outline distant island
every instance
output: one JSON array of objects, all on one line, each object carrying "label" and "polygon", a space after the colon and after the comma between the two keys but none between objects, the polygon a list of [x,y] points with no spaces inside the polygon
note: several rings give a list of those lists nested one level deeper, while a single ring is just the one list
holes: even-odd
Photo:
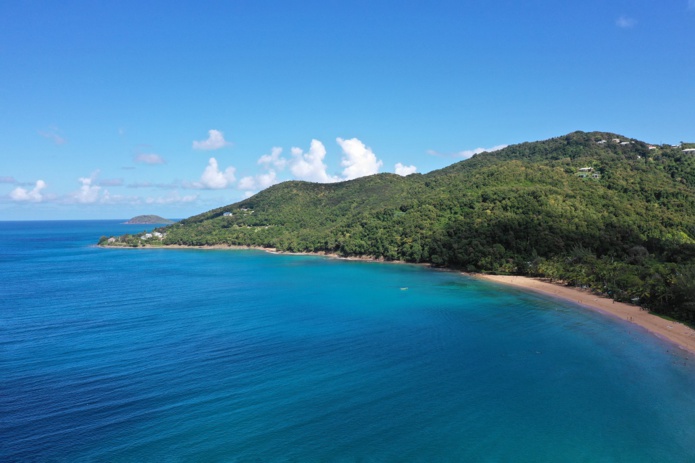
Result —
[{"label": "distant island", "polygon": [[656,145],[608,132],[576,132],[547,140],[517,144],[492,152],[485,152],[433,172],[406,176],[384,173],[342,182],[326,184],[292,181],[277,184],[243,201],[217,208],[151,232],[100,239],[100,246],[154,247],[179,246],[246,246],[275,249],[281,252],[334,254],[339,256],[419,263],[471,272],[540,277],[594,290],[615,300],[636,304],[652,312],[695,324],[695,144]]},{"label": "distant island", "polygon": [[171,224],[175,223],[174,221],[167,219],[161,217],[157,215],[140,215],[133,218],[124,223],[126,224]]}]

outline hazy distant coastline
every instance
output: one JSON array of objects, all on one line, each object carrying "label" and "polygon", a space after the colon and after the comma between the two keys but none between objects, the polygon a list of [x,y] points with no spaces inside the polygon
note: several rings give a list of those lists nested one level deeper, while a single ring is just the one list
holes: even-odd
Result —
[{"label": "hazy distant coastline", "polygon": [[161,217],[157,215],[141,215],[132,218],[124,223],[127,224],[171,224],[175,223],[175,221]]}]

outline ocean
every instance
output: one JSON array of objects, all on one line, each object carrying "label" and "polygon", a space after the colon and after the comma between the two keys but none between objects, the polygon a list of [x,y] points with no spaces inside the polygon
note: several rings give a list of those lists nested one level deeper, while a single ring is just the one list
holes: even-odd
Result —
[{"label": "ocean", "polygon": [[488,282],[420,266],[337,260],[316,256],[275,255],[253,250],[100,249],[94,246],[100,236],[143,231],[143,226],[124,225],[118,221],[50,221],[42,222],[0,222],[0,461],[7,462],[276,462],[400,462],[413,461],[520,462],[695,462],[695,358],[636,327],[572,304]]}]

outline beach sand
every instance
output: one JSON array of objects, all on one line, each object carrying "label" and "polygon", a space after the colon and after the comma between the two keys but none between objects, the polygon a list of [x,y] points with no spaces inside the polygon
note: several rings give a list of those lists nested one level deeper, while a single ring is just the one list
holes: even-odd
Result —
[{"label": "beach sand", "polygon": [[675,344],[681,348],[695,354],[695,330],[679,322],[667,320],[642,309],[638,306],[617,302],[609,298],[598,296],[582,289],[551,283],[533,278],[518,276],[509,276],[474,274],[465,274],[472,277],[517,287],[570,301],[600,312],[640,326],[659,337]]}]

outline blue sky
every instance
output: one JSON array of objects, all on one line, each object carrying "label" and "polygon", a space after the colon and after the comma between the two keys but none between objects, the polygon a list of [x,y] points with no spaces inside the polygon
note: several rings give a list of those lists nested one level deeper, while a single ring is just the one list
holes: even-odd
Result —
[{"label": "blue sky", "polygon": [[610,131],[656,144],[695,140],[695,0],[482,1],[253,1],[212,2],[12,1],[0,3],[0,220],[121,218],[150,213],[178,219],[241,200],[267,186],[284,180],[339,181],[377,172],[426,173],[470,156],[473,152],[525,141],[541,140],[579,130]]}]

